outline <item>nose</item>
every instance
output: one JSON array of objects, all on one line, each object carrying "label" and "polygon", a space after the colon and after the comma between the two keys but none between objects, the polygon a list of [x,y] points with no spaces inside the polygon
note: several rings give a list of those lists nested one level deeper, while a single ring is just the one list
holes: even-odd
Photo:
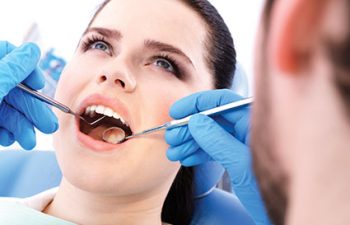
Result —
[{"label": "nose", "polygon": [[97,80],[98,84],[103,85],[108,85],[113,87],[114,88],[120,88],[126,92],[131,92],[135,90],[136,86],[137,85],[136,80],[131,71],[126,65],[123,65],[114,63],[114,65],[110,66],[106,66],[99,74]]}]

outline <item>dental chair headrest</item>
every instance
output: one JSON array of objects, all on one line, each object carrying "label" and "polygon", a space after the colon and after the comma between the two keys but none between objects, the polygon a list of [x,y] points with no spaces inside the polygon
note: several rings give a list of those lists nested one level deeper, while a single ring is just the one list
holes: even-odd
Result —
[{"label": "dental chair headrest", "polygon": [[248,77],[243,67],[240,63],[237,63],[236,65],[236,69],[234,75],[234,79],[232,83],[231,90],[243,97],[249,97],[250,91],[250,86],[248,81]]},{"label": "dental chair headrest", "polygon": [[224,168],[219,164],[216,162],[208,162],[194,167],[194,176],[195,188],[194,195],[195,193],[195,198],[199,198],[203,197],[207,195],[215,188],[217,184],[220,180],[221,179],[224,172]]}]

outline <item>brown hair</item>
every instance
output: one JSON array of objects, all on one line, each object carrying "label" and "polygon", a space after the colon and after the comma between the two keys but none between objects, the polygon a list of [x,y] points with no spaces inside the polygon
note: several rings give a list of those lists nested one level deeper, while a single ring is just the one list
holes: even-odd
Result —
[{"label": "brown hair", "polygon": [[347,26],[343,28],[346,33],[345,39],[341,40],[333,40],[330,38],[324,40],[324,46],[328,56],[334,77],[334,79],[337,89],[340,94],[345,106],[345,110],[346,110],[350,121],[350,23],[350,1],[344,0],[346,4],[347,16],[347,22],[348,22]]}]

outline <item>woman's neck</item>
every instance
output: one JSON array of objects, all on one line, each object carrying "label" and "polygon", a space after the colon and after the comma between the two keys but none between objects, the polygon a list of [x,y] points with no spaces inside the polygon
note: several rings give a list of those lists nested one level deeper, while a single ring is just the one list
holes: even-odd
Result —
[{"label": "woman's neck", "polygon": [[163,203],[167,194],[168,190],[157,190],[156,192],[131,196],[112,196],[87,192],[72,186],[70,183],[63,179],[59,189],[54,199],[44,211],[44,213],[72,222],[82,225],[114,225],[118,224],[139,225],[161,225],[161,212]]}]

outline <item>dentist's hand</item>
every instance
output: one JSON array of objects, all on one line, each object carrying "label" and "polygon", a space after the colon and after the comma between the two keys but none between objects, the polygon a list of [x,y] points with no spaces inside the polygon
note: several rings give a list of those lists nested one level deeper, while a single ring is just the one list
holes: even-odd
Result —
[{"label": "dentist's hand", "polygon": [[[165,136],[167,142],[170,146],[167,152],[167,157],[173,161],[180,161],[183,166],[191,166],[200,164],[213,159],[223,165],[230,177],[233,189],[242,203],[250,213],[257,224],[270,224],[257,186],[251,163],[251,154],[248,146],[249,138],[249,107],[243,107],[238,109],[228,111],[212,118],[207,116],[198,114],[191,117],[188,126],[167,130]],[[178,101],[170,108],[170,116],[175,119],[179,119],[195,113],[243,99],[229,90],[212,90],[194,94]]]},{"label": "dentist's hand", "polygon": [[16,140],[25,149],[32,149],[36,144],[34,127],[45,133],[51,133],[57,130],[58,126],[57,118],[45,104],[34,98],[15,87],[18,83],[22,82],[34,89],[41,89],[44,85],[44,80],[42,75],[36,66],[40,58],[40,51],[38,47],[31,43],[24,44],[17,48],[11,44],[5,41],[0,41],[0,145],[5,146],[9,146]]}]

